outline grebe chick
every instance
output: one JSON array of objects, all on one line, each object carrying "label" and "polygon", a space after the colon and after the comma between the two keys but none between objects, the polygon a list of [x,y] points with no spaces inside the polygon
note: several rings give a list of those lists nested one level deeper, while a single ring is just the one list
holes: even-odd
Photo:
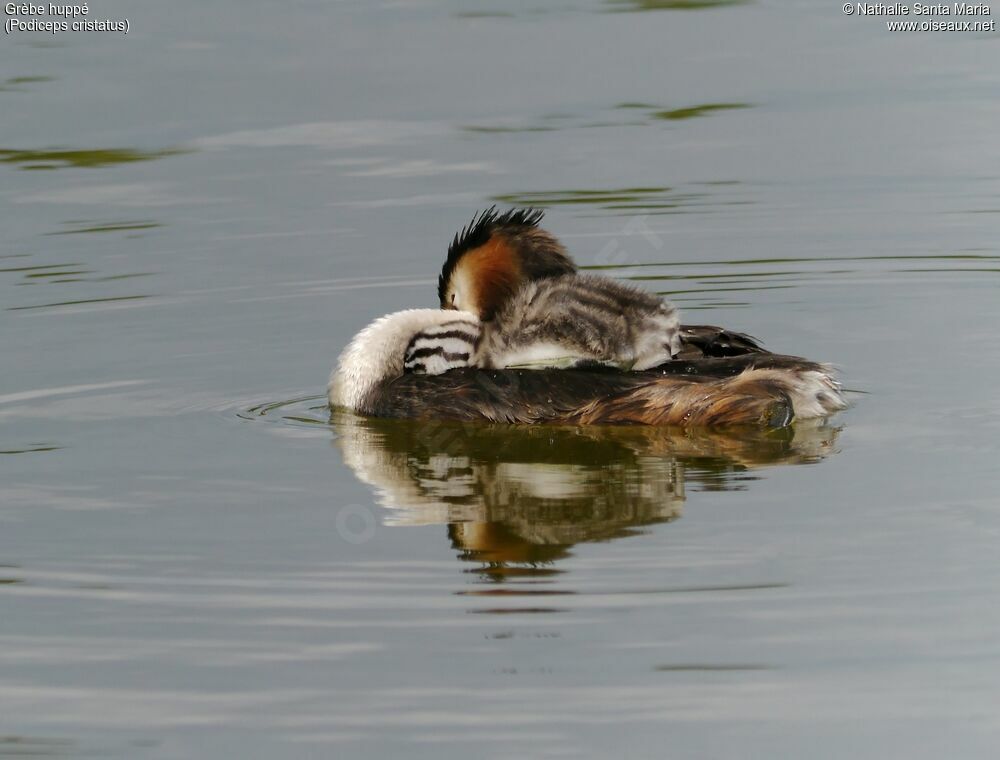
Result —
[{"label": "grebe chick", "polygon": [[[329,379],[328,398],[331,407],[341,407],[368,416],[512,423],[605,424],[637,424],[691,426],[748,425],[758,427],[782,427],[796,418],[823,417],[847,406],[839,387],[828,367],[799,358],[760,352],[730,357],[671,362],[655,370],[627,372],[605,369],[482,369],[463,365],[481,327],[474,314],[452,311],[416,309],[383,316],[358,333],[343,352]],[[432,358],[450,369],[434,375],[405,364]]]},{"label": "grebe chick", "polygon": [[[448,257],[438,279],[438,295],[442,309],[456,309],[471,312],[487,322],[529,282],[577,275],[576,265],[560,242],[550,233],[538,227],[544,213],[536,209],[515,209],[499,215],[494,207],[485,211],[455,237],[448,249]],[[765,351],[756,340],[748,335],[712,325],[680,325],[680,359],[700,359],[706,357],[740,356]],[[590,283],[598,285],[610,294],[619,285],[615,280],[590,275]],[[670,324],[666,329],[674,353]],[[581,301],[586,301],[588,295],[579,293]],[[509,337],[517,337],[512,331],[508,331]]]},{"label": "grebe chick", "polygon": [[548,367],[567,366],[597,362],[628,370],[646,370],[670,360],[680,351],[680,322],[675,307],[660,297],[603,276],[577,274],[575,264],[555,237],[537,226],[544,213],[534,209],[513,209],[500,215],[494,207],[481,213],[453,239],[439,281],[439,299],[443,309],[456,309],[476,314],[483,323],[482,336],[472,363],[485,369],[524,366]]}]

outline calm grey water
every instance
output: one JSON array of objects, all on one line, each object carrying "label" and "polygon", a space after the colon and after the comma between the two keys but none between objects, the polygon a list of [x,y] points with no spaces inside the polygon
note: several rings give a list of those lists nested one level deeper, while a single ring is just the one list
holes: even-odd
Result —
[{"label": "calm grey water", "polygon": [[[843,15],[840,2],[350,2],[130,4],[100,0],[89,18],[130,19],[130,33],[13,33],[0,47],[0,757],[231,758],[320,757],[994,758],[1000,741],[1000,386],[1000,143],[1000,36],[987,33],[888,33],[883,19]],[[434,305],[434,280],[449,237],[479,209],[492,203],[538,203],[579,261],[670,295],[692,321],[721,323],[762,337],[769,347],[839,365],[855,407],[824,424],[739,439],[702,432],[505,429],[328,419],[321,395],[337,351],[370,318],[402,307]]]}]

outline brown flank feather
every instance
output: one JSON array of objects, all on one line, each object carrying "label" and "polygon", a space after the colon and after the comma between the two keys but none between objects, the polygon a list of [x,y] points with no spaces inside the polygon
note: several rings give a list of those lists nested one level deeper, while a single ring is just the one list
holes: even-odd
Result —
[{"label": "brown flank feather", "polygon": [[820,366],[800,358],[753,352],[743,356],[670,363],[652,371],[626,373],[596,369],[576,370],[496,370],[460,369],[436,376],[408,374],[382,385],[364,412],[381,417],[461,420],[532,424],[545,423],[582,425],[617,424],[780,427],[789,423],[793,416],[789,384],[798,372],[812,371]]}]

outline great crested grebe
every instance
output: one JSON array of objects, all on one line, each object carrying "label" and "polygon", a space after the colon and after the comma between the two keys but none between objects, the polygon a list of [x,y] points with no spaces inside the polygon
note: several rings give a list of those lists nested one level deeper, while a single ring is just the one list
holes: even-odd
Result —
[{"label": "great crested grebe", "polygon": [[329,405],[379,417],[467,420],[519,423],[783,426],[795,418],[821,418],[848,406],[830,367],[797,357],[772,354],[747,335],[712,326],[679,326],[674,308],[660,299],[605,278],[576,274],[575,264],[555,237],[538,227],[542,212],[530,209],[499,214],[493,208],[477,216],[453,241],[438,283],[443,310],[416,309],[381,317],[357,334],[342,354],[329,380]]},{"label": "great crested grebe", "polygon": [[[800,358],[769,353],[759,348],[732,356],[674,360],[650,370],[626,372],[600,367],[565,369],[483,369],[467,365],[481,337],[482,324],[473,313],[416,308],[381,317],[359,332],[345,349],[330,377],[328,396],[330,405],[377,417],[490,421],[503,423],[634,424],[689,426],[744,425],[779,428],[798,418],[824,417],[847,406],[829,367]],[[403,366],[406,360],[431,362],[420,371]],[[427,374],[431,370],[449,370],[439,374]]]},{"label": "great crested grebe", "polygon": [[679,318],[673,305],[657,296],[606,277],[577,274],[575,264],[555,237],[537,226],[544,212],[534,209],[513,209],[500,215],[494,207],[481,213],[453,239],[438,283],[441,308],[469,311],[482,321],[481,337],[470,362],[480,368],[507,368],[519,366],[564,367],[597,362],[627,370],[646,370],[673,359],[680,350]]}]

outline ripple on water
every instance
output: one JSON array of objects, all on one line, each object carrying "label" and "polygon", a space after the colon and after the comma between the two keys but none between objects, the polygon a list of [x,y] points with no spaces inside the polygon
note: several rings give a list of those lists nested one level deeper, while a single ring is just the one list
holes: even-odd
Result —
[{"label": "ripple on water", "polygon": [[609,212],[615,215],[633,215],[640,212],[649,216],[685,213],[712,213],[724,207],[749,205],[753,202],[745,196],[737,183],[716,184],[716,188],[710,188],[707,183],[691,183],[681,188],[664,186],[597,189],[576,189],[509,193],[493,196],[490,200],[516,206],[529,206],[543,208],[558,206],[574,206]]},{"label": "ripple on water", "polygon": [[[1000,255],[981,253],[959,252],[954,254],[865,256],[838,256],[799,258],[787,257],[713,260],[697,262],[671,261],[604,264],[584,266],[580,269],[597,271],[639,283],[679,304],[683,312],[724,308],[743,308],[753,305],[752,294],[760,291],[868,284],[882,286],[897,282],[900,275],[912,283],[922,280],[935,281],[945,274],[955,282],[980,280],[983,275],[1000,274]],[[728,293],[748,293],[750,297],[731,298]],[[644,234],[656,234],[655,230],[645,229]]]},{"label": "ripple on water", "polygon": [[669,10],[697,10],[739,5],[744,4],[750,0],[606,0],[607,4],[612,7],[612,10],[633,12]]},{"label": "ripple on water", "polygon": [[162,227],[160,223],[150,220],[122,220],[120,221],[92,222],[77,222],[73,221],[64,223],[70,228],[47,233],[49,235],[64,235],[113,232],[133,232]]},{"label": "ripple on water", "polygon": [[262,403],[236,411],[236,415],[241,419],[251,421],[264,421],[297,427],[304,426],[312,427],[317,426],[329,427],[330,421],[330,411],[325,395],[305,395],[282,400]]},{"label": "ripple on water", "polygon": [[[56,300],[5,306],[7,311],[33,311],[53,309],[76,312],[81,308],[94,308],[126,306],[120,302],[134,302],[152,298],[150,294],[94,294],[83,298],[76,283],[85,283],[99,285],[104,293],[115,283],[152,276],[154,272],[126,272],[105,274],[80,261],[57,264],[29,264],[20,261],[18,266],[0,266],[0,276],[17,280],[13,284],[21,286],[58,285],[73,284],[73,297],[66,297]],[[63,234],[97,232],[137,231],[159,226],[156,222],[139,224],[82,226],[77,229],[47,234]],[[47,287],[44,292],[53,295],[57,293],[69,295],[66,289],[58,288],[50,291]],[[24,290],[25,294],[42,293],[43,291],[32,288]],[[30,258],[30,254],[24,254],[21,258]],[[74,310],[67,307],[79,307]]]},{"label": "ripple on water", "polygon": [[583,114],[565,113],[548,114],[532,119],[509,119],[488,124],[471,124],[460,126],[461,130],[470,135],[495,135],[565,131],[569,129],[583,129],[654,126],[663,122],[678,122],[707,117],[727,111],[740,110],[752,108],[754,104],[742,102],[714,102],[686,105],[660,105],[642,102],[623,102],[610,107],[599,108]]}]

